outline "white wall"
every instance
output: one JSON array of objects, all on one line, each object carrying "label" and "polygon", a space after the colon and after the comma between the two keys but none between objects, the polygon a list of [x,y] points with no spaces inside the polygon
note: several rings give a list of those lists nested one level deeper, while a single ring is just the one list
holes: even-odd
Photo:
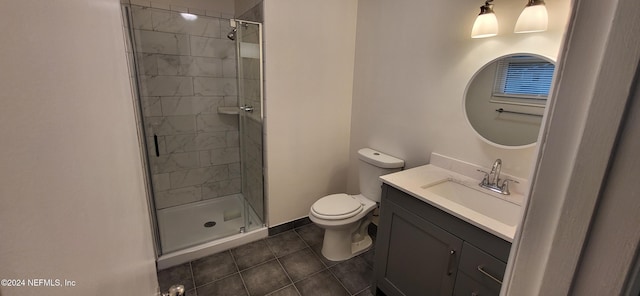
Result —
[{"label": "white wall", "polygon": [[77,286],[65,288],[29,287],[14,288],[0,287],[2,296],[21,295],[154,295],[157,288],[152,241],[126,63],[119,0],[82,0],[50,1],[24,0],[20,1],[3,1],[0,19],[2,50],[0,57],[0,86],[3,106],[0,110],[0,137],[2,141],[0,166],[0,279],[66,279],[76,281]]},{"label": "white wall", "polygon": [[470,33],[473,22],[483,1],[442,1],[435,3],[416,0],[392,1],[370,0],[359,2],[352,114],[349,183],[349,192],[357,192],[357,162],[356,151],[363,147],[370,147],[406,160],[406,167],[414,167],[428,163],[431,151],[488,167],[497,158],[503,158],[503,170],[519,177],[528,178],[535,148],[512,150],[499,149],[487,144],[475,135],[463,116],[462,102],[466,85],[475,72],[488,62],[501,55],[518,52],[529,52],[556,59],[569,13],[569,0],[546,1],[549,14],[549,30],[543,33],[521,34],[512,33],[516,21],[526,1],[508,1],[494,2],[500,28],[498,36],[486,39],[470,39]]},{"label": "white wall", "polygon": [[273,226],[308,215],[309,208],[318,198],[331,193],[345,192],[346,185],[350,129],[357,0],[329,0],[307,1],[285,0],[268,0],[264,2],[265,16],[265,92],[265,122],[266,134],[268,217],[269,225]]}]

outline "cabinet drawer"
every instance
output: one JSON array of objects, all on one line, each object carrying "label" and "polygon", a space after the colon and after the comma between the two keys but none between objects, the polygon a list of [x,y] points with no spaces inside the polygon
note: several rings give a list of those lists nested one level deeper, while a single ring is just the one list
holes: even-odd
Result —
[{"label": "cabinet drawer", "polygon": [[500,291],[502,281],[506,267],[505,263],[492,256],[465,242],[463,247],[459,269],[476,282],[494,291]]},{"label": "cabinet drawer", "polygon": [[478,282],[474,280],[463,272],[458,272],[456,282],[455,289],[453,295],[456,296],[498,296],[500,292],[500,287],[496,290],[485,286]]}]

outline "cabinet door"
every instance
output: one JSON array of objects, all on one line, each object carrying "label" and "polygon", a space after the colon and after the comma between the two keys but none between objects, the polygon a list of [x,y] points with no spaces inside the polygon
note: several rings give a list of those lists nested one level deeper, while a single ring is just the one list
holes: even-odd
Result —
[{"label": "cabinet door", "polygon": [[376,280],[379,288],[389,296],[396,295],[452,295],[457,271],[458,260],[463,241],[444,230],[389,201],[383,201],[382,210],[378,235],[378,244],[376,248]]}]

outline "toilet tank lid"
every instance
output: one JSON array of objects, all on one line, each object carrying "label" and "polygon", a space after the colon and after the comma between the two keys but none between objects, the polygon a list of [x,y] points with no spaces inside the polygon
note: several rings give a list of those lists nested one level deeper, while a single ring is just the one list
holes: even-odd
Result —
[{"label": "toilet tank lid", "polygon": [[382,168],[400,168],[404,166],[404,161],[400,159],[369,148],[363,148],[358,151],[359,159],[375,166]]}]

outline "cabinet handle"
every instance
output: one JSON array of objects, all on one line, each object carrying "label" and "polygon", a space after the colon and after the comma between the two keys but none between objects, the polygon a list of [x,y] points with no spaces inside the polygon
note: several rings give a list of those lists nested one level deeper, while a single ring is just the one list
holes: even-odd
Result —
[{"label": "cabinet handle", "polygon": [[486,271],[485,272],[484,267],[483,265],[479,265],[477,268],[477,270],[481,272],[483,274],[496,282],[501,285],[502,285],[502,281],[493,276]]},{"label": "cabinet handle", "polygon": [[455,258],[456,251],[454,250],[450,250],[450,256],[448,266],[448,271],[447,275],[450,276],[453,274],[452,268],[453,264],[453,262]]}]

